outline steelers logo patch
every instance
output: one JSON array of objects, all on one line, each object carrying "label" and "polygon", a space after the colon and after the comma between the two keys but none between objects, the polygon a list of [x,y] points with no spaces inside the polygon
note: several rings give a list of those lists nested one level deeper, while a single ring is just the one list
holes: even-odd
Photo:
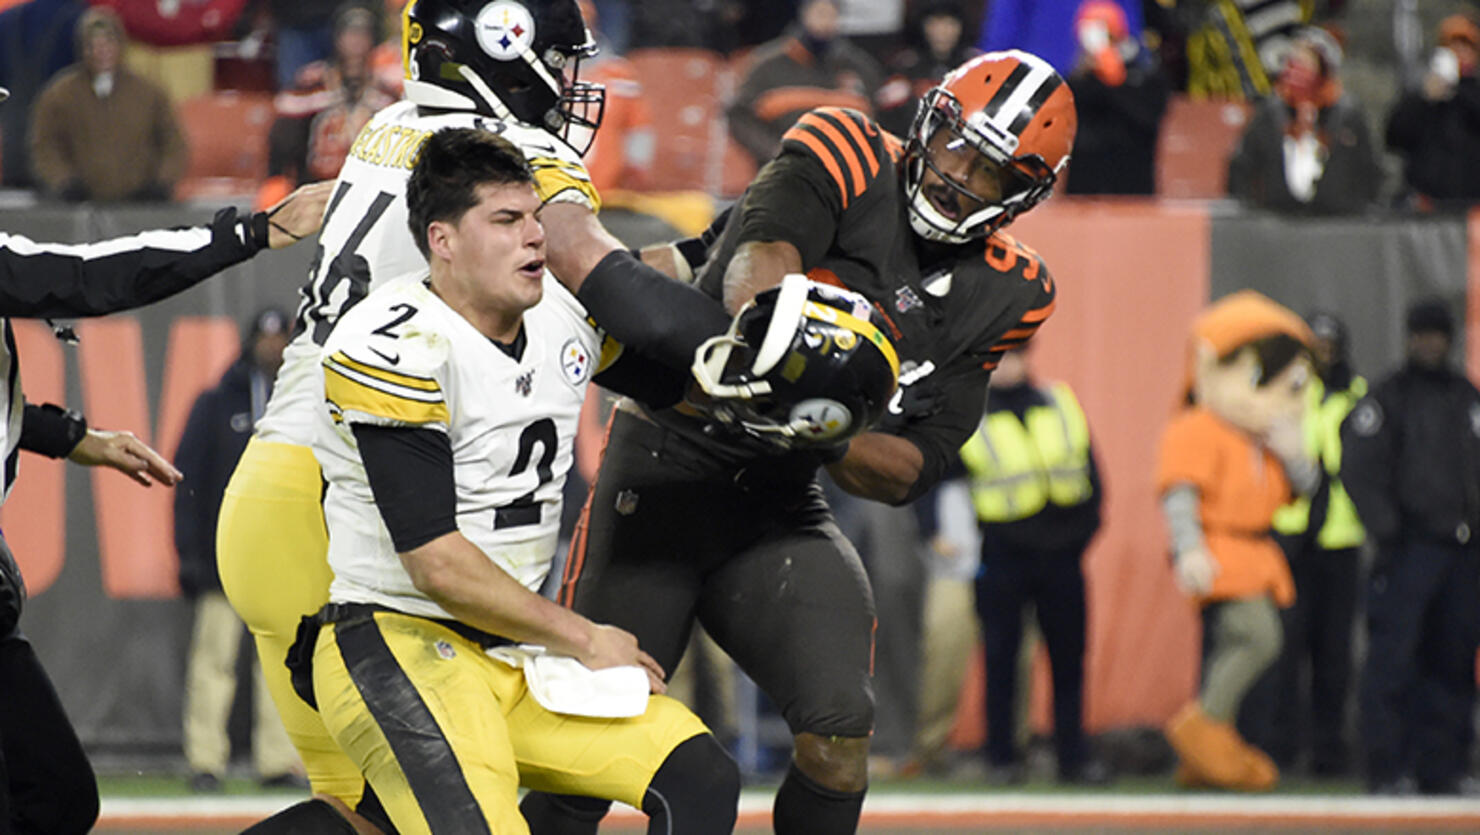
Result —
[{"label": "steelers logo patch", "polygon": [[850,428],[852,421],[851,413],[847,407],[835,400],[828,398],[809,398],[795,405],[791,410],[790,419],[794,424],[800,420],[804,423],[798,427],[798,434],[809,440],[822,441],[840,436]]},{"label": "steelers logo patch", "polygon": [[483,8],[476,17],[475,26],[477,41],[486,53],[495,59],[510,60],[517,58],[532,45],[535,37],[535,23],[530,13],[523,5],[505,0],[497,0]]},{"label": "steelers logo patch", "polygon": [[591,352],[576,338],[572,337],[565,342],[560,353],[560,360],[562,369],[567,380],[571,385],[578,386],[585,382],[590,376],[592,364]]}]

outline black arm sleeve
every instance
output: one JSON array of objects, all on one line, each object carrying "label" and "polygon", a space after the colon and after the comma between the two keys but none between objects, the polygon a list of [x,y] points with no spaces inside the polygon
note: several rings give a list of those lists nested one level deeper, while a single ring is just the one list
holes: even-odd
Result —
[{"label": "black arm sleeve", "polygon": [[456,530],[456,501],[452,451],[446,434],[437,430],[355,424],[353,431],[376,504],[398,553],[405,553]]},{"label": "black arm sleeve", "polygon": [[150,231],[99,243],[75,245],[39,244],[20,236],[0,234],[0,315],[15,317],[69,317],[101,315],[146,305],[184,290],[233,265],[246,260],[267,245],[267,217],[261,212],[240,220],[234,208],[220,210],[208,227]]},{"label": "black arm sleeve", "polygon": [[689,376],[634,351],[624,350],[621,356],[611,365],[593,378],[594,382],[613,392],[631,397],[654,409],[660,409],[675,405],[683,399]]},{"label": "black arm sleeve", "polygon": [[625,250],[616,250],[604,257],[591,272],[578,292],[578,299],[602,329],[625,346],[657,361],[670,368],[687,372],[693,361],[694,352],[703,341],[726,330],[731,322],[719,301],[644,264]]},{"label": "black arm sleeve", "polygon": [[24,407],[21,435],[19,439],[20,448],[55,458],[67,457],[86,434],[87,426],[85,418],[79,413],[51,404],[36,405],[27,403]]},{"label": "black arm sleeve", "polygon": [[900,504],[912,503],[945,477],[959,463],[959,450],[971,435],[980,421],[989,375],[978,371],[955,378],[949,385],[942,386],[939,407],[919,419],[908,421],[894,433],[908,440],[921,450],[923,460],[920,475]]}]

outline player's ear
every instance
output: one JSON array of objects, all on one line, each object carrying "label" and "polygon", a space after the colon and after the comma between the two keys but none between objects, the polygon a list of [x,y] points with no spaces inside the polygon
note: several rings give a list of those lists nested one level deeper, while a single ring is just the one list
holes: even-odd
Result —
[{"label": "player's ear", "polygon": [[453,243],[456,236],[456,230],[453,224],[438,220],[428,224],[427,239],[430,257],[451,261]]}]

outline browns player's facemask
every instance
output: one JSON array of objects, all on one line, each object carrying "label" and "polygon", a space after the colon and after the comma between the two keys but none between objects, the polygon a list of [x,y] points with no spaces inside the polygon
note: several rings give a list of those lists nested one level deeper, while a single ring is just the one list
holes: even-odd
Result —
[{"label": "browns player's facemask", "polygon": [[551,132],[580,154],[589,149],[604,113],[604,86],[579,80],[579,60],[596,55],[597,48],[574,0],[409,0],[403,10],[402,39],[406,97],[421,106],[448,110],[470,110],[503,120],[516,120]]},{"label": "browns player's facemask", "polygon": [[758,294],[735,317],[726,333],[707,340],[696,350],[691,372],[707,399],[695,405],[721,424],[785,448],[838,444],[869,428],[881,418],[898,382],[898,355],[875,321],[873,306],[858,293],[812,282],[801,274],[786,275],[780,286]]},{"label": "browns player's facemask", "polygon": [[1046,198],[1069,160],[1077,123],[1072,94],[1061,76],[1045,61],[1029,53],[1013,50],[983,54],[957,68],[924,96],[910,132],[906,169],[906,188],[911,226],[917,234],[931,240],[957,244],[986,237]]}]

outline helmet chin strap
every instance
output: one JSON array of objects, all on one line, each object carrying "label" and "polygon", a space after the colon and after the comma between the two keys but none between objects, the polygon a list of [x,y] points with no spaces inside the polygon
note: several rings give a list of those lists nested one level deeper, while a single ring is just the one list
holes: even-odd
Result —
[{"label": "helmet chin strap", "polygon": [[517,121],[509,109],[491,89],[484,80],[465,64],[457,64],[458,71],[463,77],[485,101],[490,107],[494,116],[502,120]]}]

